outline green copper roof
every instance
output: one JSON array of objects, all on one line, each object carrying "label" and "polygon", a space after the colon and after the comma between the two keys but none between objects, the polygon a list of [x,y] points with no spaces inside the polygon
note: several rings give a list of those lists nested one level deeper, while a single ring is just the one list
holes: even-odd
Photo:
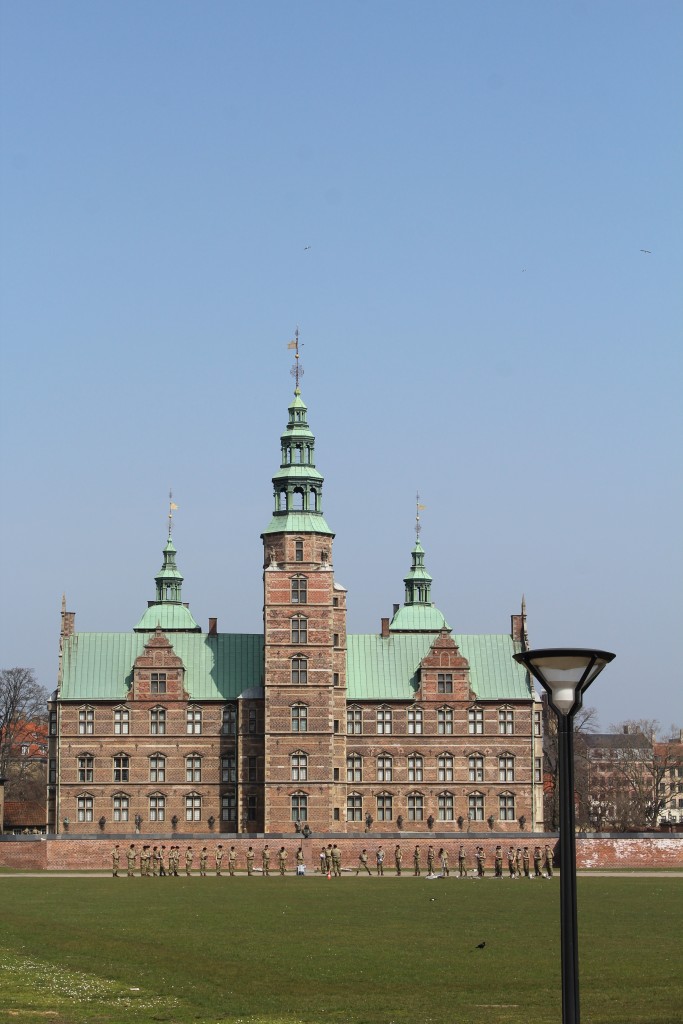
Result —
[{"label": "green copper roof", "polygon": [[403,605],[393,617],[389,627],[391,632],[406,631],[420,631],[437,632],[444,628],[451,630],[442,613],[432,604],[427,605],[420,604]]},{"label": "green copper roof", "polygon": [[[179,633],[169,637],[176,655],[180,657],[185,667],[185,686],[191,699],[207,701],[236,699],[242,692],[262,685],[263,659],[263,636],[256,634],[220,634],[213,636],[194,633]],[[136,657],[142,653],[149,636],[138,633],[77,633],[64,641],[60,696],[67,700],[109,701],[126,699],[132,682],[132,668]]]},{"label": "green copper roof", "polygon": [[322,515],[318,513],[289,511],[285,513],[274,513],[272,519],[262,535],[287,532],[305,532],[323,534],[334,536]]},{"label": "green copper roof", "polygon": [[[347,697],[348,701],[375,700],[386,701],[414,699],[417,686],[416,674],[420,663],[438,634],[395,634],[387,638],[376,635],[351,635],[347,637]],[[453,639],[470,665],[470,683],[479,700],[528,700],[534,696],[526,670],[512,659],[512,655],[522,649],[507,635],[453,635]]]},{"label": "green copper roof", "polygon": [[135,627],[135,631],[154,631],[159,625],[165,632],[186,631],[200,631],[201,627],[195,621],[188,608],[182,604],[162,602],[152,604],[145,612]]}]

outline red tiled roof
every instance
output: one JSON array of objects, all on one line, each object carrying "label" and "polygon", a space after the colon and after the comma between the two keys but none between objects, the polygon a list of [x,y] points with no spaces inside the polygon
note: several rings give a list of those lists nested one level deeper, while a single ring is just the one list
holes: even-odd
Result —
[{"label": "red tiled roof", "polygon": [[40,801],[19,801],[7,800],[4,805],[4,829],[23,827],[43,827],[46,823],[46,804]]}]

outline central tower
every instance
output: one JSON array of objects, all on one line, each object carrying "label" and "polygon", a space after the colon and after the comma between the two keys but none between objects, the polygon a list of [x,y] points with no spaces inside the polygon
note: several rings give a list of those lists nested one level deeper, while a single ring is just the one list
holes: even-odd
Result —
[{"label": "central tower", "polygon": [[297,822],[316,831],[343,828],[346,694],[346,592],[334,579],[332,549],[334,535],[324,519],[322,508],[322,477],[315,465],[315,439],[307,423],[307,408],[301,397],[298,381],[288,412],[288,423],[281,439],[281,465],[273,478],[274,506],[272,517],[262,536],[264,544],[264,654],[265,758],[264,831],[291,831]]}]

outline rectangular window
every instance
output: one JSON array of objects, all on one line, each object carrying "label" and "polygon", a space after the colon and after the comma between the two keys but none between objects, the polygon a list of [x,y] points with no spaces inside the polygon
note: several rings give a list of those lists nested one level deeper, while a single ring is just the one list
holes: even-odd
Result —
[{"label": "rectangular window", "polygon": [[378,821],[393,821],[393,800],[391,794],[379,794],[377,798],[377,817]]},{"label": "rectangular window", "polygon": [[450,708],[440,708],[437,713],[438,725],[438,732],[441,736],[445,734],[449,735],[453,733],[453,710]]},{"label": "rectangular window", "polygon": [[93,797],[86,795],[84,796],[79,796],[77,800],[77,816],[79,822],[93,822]]},{"label": "rectangular window", "polygon": [[236,782],[236,759],[235,755],[227,755],[222,758],[221,763],[221,778],[223,783],[232,783]]},{"label": "rectangular window", "polygon": [[302,685],[307,684],[307,659],[303,658],[293,658],[291,662],[291,683],[294,685]]},{"label": "rectangular window", "polygon": [[484,798],[483,794],[477,793],[468,795],[468,814],[469,820],[478,821],[484,821]]},{"label": "rectangular window", "polygon": [[229,704],[224,707],[223,712],[223,732],[227,735],[236,735],[237,717],[237,709],[235,705]]},{"label": "rectangular window", "polygon": [[539,784],[543,781],[542,770],[542,758],[536,757],[534,760],[534,775],[535,783]]},{"label": "rectangular window", "polygon": [[469,781],[472,782],[483,782],[484,776],[484,760],[482,755],[471,755],[468,759]]},{"label": "rectangular window", "polygon": [[248,821],[257,821],[257,813],[258,801],[257,796],[253,795],[248,796],[247,803],[247,813]]},{"label": "rectangular window", "polygon": [[349,755],[347,758],[347,782],[351,783],[362,782],[362,758],[358,755]]},{"label": "rectangular window", "polygon": [[153,708],[150,713],[150,730],[151,734],[158,735],[166,734],[166,710],[163,708]]},{"label": "rectangular window", "polygon": [[298,782],[307,781],[307,754],[293,754],[290,759],[291,763],[291,777],[292,781]]},{"label": "rectangular window", "polygon": [[307,579],[304,577],[294,577],[291,581],[291,604],[297,603],[302,604],[307,603]]},{"label": "rectangular window", "polygon": [[333,725],[333,733],[338,734],[340,730],[340,725],[339,720],[334,720]]},{"label": "rectangular window", "polygon": [[380,782],[391,782],[393,774],[393,760],[391,756],[384,755],[377,758],[377,780]]},{"label": "rectangular window", "polygon": [[225,794],[221,798],[221,817],[223,821],[236,821],[237,817],[237,809],[236,796],[234,790]]},{"label": "rectangular window", "polygon": [[514,757],[509,755],[504,755],[499,758],[499,782],[510,782],[514,781]]},{"label": "rectangular window", "polygon": [[422,821],[424,816],[424,797],[420,794],[409,794],[408,799],[408,817],[410,821]]},{"label": "rectangular window", "polygon": [[185,803],[186,821],[191,822],[197,822],[201,820],[201,796],[197,794],[188,794],[185,798]]},{"label": "rectangular window", "polygon": [[166,688],[167,674],[164,672],[151,672],[151,694],[164,694],[167,692]]},{"label": "rectangular window", "polygon": [[333,820],[338,821],[340,820],[340,808],[336,806],[333,810]]},{"label": "rectangular window", "polygon": [[93,757],[89,755],[78,757],[78,781],[81,783],[93,781]]},{"label": "rectangular window", "polygon": [[114,782],[129,782],[129,758],[125,755],[119,755],[114,757],[113,761],[114,765],[113,778]]},{"label": "rectangular window", "polygon": [[468,730],[469,734],[483,734],[484,730],[483,725],[483,710],[478,708],[473,708],[468,710]]},{"label": "rectangular window", "polygon": [[302,562],[304,558],[304,548],[303,541],[297,540],[295,543],[295,562]]},{"label": "rectangular window", "polygon": [[334,672],[333,675],[333,686],[338,687],[340,683],[340,676],[338,672]]},{"label": "rectangular window", "polygon": [[358,735],[362,734],[362,709],[359,707],[349,707],[347,711],[347,735]]},{"label": "rectangular window", "polygon": [[257,758],[254,756],[250,756],[248,759],[248,782],[257,782]]},{"label": "rectangular window", "polygon": [[84,735],[90,735],[94,733],[94,709],[90,707],[87,707],[79,709],[79,734]]},{"label": "rectangular window", "polygon": [[499,727],[499,734],[511,735],[514,731],[514,713],[512,709],[500,709],[498,713]]},{"label": "rectangular window", "polygon": [[166,760],[164,756],[160,755],[154,755],[150,757],[150,782],[155,783],[161,783],[165,782],[165,766]]},{"label": "rectangular window", "polygon": [[248,713],[248,732],[251,734],[255,734],[257,731],[257,714],[256,709],[251,708]]},{"label": "rectangular window", "polygon": [[337,649],[340,645],[340,634],[334,632],[333,637],[333,646]]},{"label": "rectangular window", "polygon": [[57,715],[56,711],[50,711],[49,716],[49,732],[51,736],[57,736]]},{"label": "rectangular window", "polygon": [[347,798],[347,821],[355,822],[359,822],[363,820],[362,811],[362,798],[360,794],[350,794]]},{"label": "rectangular window", "polygon": [[440,694],[449,694],[453,692],[453,682],[452,673],[438,673],[437,678],[437,692]]},{"label": "rectangular window", "polygon": [[499,800],[499,819],[502,821],[513,821],[515,818],[515,804],[514,795],[510,794],[501,794]]},{"label": "rectangular window", "polygon": [[165,819],[165,797],[161,795],[152,795],[149,799],[149,820],[154,822],[158,821],[162,823]]},{"label": "rectangular window", "polygon": [[419,755],[410,755],[408,758],[408,782],[421,782],[423,779],[423,758]]},{"label": "rectangular window", "polygon": [[307,706],[303,705],[294,705],[291,710],[291,714],[292,732],[307,732]]},{"label": "rectangular window", "polygon": [[116,822],[127,822],[129,819],[129,800],[127,796],[123,795],[116,795],[113,799],[113,820]]},{"label": "rectangular window", "polygon": [[453,780],[453,757],[450,755],[440,755],[437,760],[438,772],[438,780],[441,782]]},{"label": "rectangular window", "polygon": [[377,710],[377,734],[392,734],[392,710],[388,708],[381,708]]},{"label": "rectangular window", "polygon": [[413,707],[408,709],[408,734],[422,734],[423,730],[423,712],[421,708]]},{"label": "rectangular window", "polygon": [[307,633],[307,618],[296,617],[291,620],[291,640],[292,644],[300,645],[306,645],[308,640]]},{"label": "rectangular window", "polygon": [[186,758],[186,782],[201,782],[202,768],[201,757],[196,755],[192,755],[187,757]]},{"label": "rectangular window", "polygon": [[334,768],[333,771],[333,781],[338,782],[340,779],[340,769],[338,768]]},{"label": "rectangular window", "polygon": [[201,734],[202,730],[202,714],[201,709],[194,707],[188,707],[186,715],[186,730],[188,734]]},{"label": "rectangular window", "polygon": [[302,793],[297,793],[292,795],[291,800],[291,815],[292,821],[307,821],[307,795]]},{"label": "rectangular window", "polygon": [[534,736],[541,736],[542,732],[542,726],[541,711],[534,711]]},{"label": "rectangular window", "polygon": [[125,708],[114,708],[114,734],[119,735],[125,735],[129,733],[129,711]]},{"label": "rectangular window", "polygon": [[439,794],[438,799],[438,821],[454,821],[454,799],[453,794],[449,792]]},{"label": "rectangular window", "polygon": [[52,785],[56,784],[57,780],[57,763],[56,758],[51,758],[49,762],[49,784]]}]

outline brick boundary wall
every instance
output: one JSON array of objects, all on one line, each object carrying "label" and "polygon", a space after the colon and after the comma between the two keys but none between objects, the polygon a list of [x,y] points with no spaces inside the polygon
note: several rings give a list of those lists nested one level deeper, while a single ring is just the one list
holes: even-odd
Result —
[{"label": "brick boundary wall", "polygon": [[[336,843],[342,851],[342,866],[348,868],[357,866],[359,853],[366,847],[370,869],[375,870],[375,854],[380,843],[385,850],[385,867],[390,875],[394,870],[394,848],[399,842],[403,854],[402,869],[404,874],[412,874],[414,846],[420,845],[422,872],[426,871],[427,846],[433,845],[436,854],[442,845],[448,852],[451,872],[457,871],[457,855],[461,843],[466,848],[469,871],[475,868],[474,851],[481,844],[486,851],[486,874],[492,874],[495,846],[500,843],[505,854],[509,845],[518,847],[528,846],[531,854],[535,845],[552,845],[557,861],[558,847],[557,834],[527,832],[498,834],[490,833],[462,835],[436,833],[393,835],[368,833],[354,836],[329,834],[303,839],[297,836],[276,834],[249,836],[164,835],[128,834],[103,838],[67,836],[0,836],[0,866],[31,871],[52,870],[110,870],[111,852],[116,842],[120,844],[120,873],[126,873],[125,850],[134,842],[138,855],[143,844],[153,845],[179,845],[181,849],[181,868],[184,872],[184,852],[190,844],[194,853],[193,874],[198,872],[200,850],[206,845],[209,855],[209,869],[213,874],[215,849],[220,841],[224,853],[223,874],[227,873],[227,852],[233,844],[237,849],[237,871],[245,870],[247,847],[252,844],[255,854],[255,866],[260,869],[262,848],[268,843],[271,854],[270,869],[273,874],[278,872],[277,853],[282,845],[288,851],[287,870],[293,872],[295,865],[295,854],[299,844],[303,845],[308,873],[318,868],[320,849],[330,843]],[[592,836],[577,836],[577,865],[579,869],[683,868],[683,834],[599,834]]]}]

